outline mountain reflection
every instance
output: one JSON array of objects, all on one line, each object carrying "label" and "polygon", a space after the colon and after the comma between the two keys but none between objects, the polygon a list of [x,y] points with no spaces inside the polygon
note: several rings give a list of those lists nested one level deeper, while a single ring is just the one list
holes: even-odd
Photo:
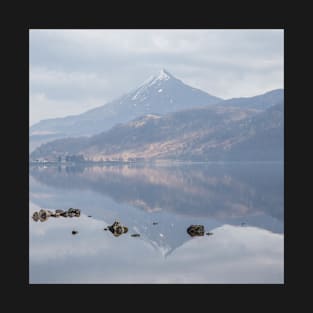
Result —
[{"label": "mountain reflection", "polygon": [[241,225],[245,223],[278,232],[283,232],[283,164],[277,163],[235,163],[219,164],[168,166],[103,166],[43,167],[34,166],[30,168],[30,174],[38,181],[54,188],[77,190],[90,190],[109,197],[116,202],[127,204],[146,212],[163,212],[191,218],[210,218],[228,224]]}]

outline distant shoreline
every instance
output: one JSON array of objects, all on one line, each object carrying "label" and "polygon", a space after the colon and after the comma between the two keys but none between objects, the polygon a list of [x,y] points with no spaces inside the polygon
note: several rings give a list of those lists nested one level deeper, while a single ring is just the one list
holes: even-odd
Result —
[{"label": "distant shoreline", "polygon": [[231,161],[199,161],[167,160],[155,160],[151,161],[140,161],[136,162],[132,161],[95,161],[73,162],[59,162],[45,161],[47,162],[39,161],[29,161],[29,165],[32,166],[36,165],[41,166],[86,166],[91,165],[89,166],[101,165],[105,166],[106,165],[158,165],[191,164],[222,164],[239,163],[239,164],[243,163],[248,164],[259,163],[257,164],[263,163],[267,163],[271,164],[276,163],[283,164],[285,160],[270,160],[266,161],[262,160],[260,161],[256,160],[244,161],[235,160]]}]

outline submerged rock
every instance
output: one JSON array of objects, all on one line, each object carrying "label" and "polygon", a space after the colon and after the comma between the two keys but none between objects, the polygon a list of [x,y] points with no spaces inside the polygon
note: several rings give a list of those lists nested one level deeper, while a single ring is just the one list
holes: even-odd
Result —
[{"label": "submerged rock", "polygon": [[119,236],[124,233],[127,233],[128,232],[128,228],[127,227],[122,225],[120,222],[116,221],[110,226],[108,226],[108,230],[110,230],[113,235],[117,237],[118,236]]},{"label": "submerged rock", "polygon": [[33,213],[32,218],[36,223],[39,219],[39,214],[37,211]]},{"label": "submerged rock", "polygon": [[204,236],[204,226],[202,225],[191,225],[187,228],[187,232],[190,236],[194,237],[195,236]]},{"label": "submerged rock", "polygon": [[131,237],[140,237],[140,234],[136,234],[138,233],[134,234],[131,234]]},{"label": "submerged rock", "polygon": [[154,222],[151,224],[156,225],[158,224],[158,222]]}]

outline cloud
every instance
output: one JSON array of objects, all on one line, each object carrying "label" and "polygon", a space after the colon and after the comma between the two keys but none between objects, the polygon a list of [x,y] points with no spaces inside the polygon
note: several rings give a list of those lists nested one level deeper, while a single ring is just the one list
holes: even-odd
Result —
[{"label": "cloud", "polygon": [[[30,74],[31,79],[30,86],[31,92],[40,92],[43,90],[54,98],[63,98],[68,97],[71,99],[78,99],[82,97],[97,94],[103,89],[109,87],[109,79],[93,72],[65,71],[56,70],[39,67],[31,67]],[[103,97],[103,91],[101,94]]]},{"label": "cloud", "polygon": [[[165,68],[175,76],[189,84],[204,90],[214,95],[226,98],[244,96],[252,96],[273,89],[283,87],[283,30],[110,30],[30,30],[30,93],[33,99],[35,94],[45,94],[50,101],[60,102],[59,106],[63,105],[65,114],[68,107],[70,115],[73,110],[72,102],[76,103],[77,112],[83,112],[86,107],[82,104],[89,99],[94,99],[98,101],[93,103],[93,107],[99,106],[132,89],[162,68]],[[42,118],[52,117],[55,108],[47,106],[36,118],[31,117],[32,122]],[[36,103],[30,102],[33,114],[37,109]]]},{"label": "cloud", "polygon": [[41,120],[41,119],[62,117],[70,115],[80,114],[82,112],[86,111],[95,107],[103,104],[103,98],[93,98],[88,96],[81,98],[71,98],[67,96],[63,97],[57,96],[50,98],[45,93],[41,92],[31,92],[30,95],[30,111],[29,109],[30,125],[31,125]]}]

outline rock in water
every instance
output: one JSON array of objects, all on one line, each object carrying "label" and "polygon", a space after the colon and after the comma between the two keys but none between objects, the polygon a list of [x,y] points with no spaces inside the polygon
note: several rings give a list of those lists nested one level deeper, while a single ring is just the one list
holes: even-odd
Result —
[{"label": "rock in water", "polygon": [[68,217],[68,212],[66,211],[60,214],[62,217]]},{"label": "rock in water", "polygon": [[41,209],[38,214],[39,214],[39,218],[41,222],[43,222],[47,220],[49,216],[48,212],[46,210],[42,209]]},{"label": "rock in water", "polygon": [[187,228],[187,232],[190,236],[194,237],[195,236],[204,236],[204,226],[202,225],[191,225]]},{"label": "rock in water", "polygon": [[75,209],[75,216],[78,217],[80,216],[80,210],[79,209]]},{"label": "rock in water", "polygon": [[33,213],[32,218],[36,223],[39,219],[39,215],[37,211]]},{"label": "rock in water", "polygon": [[207,232],[206,235],[213,235],[213,233],[211,232]]},{"label": "rock in water", "polygon": [[110,230],[113,235],[117,237],[118,236],[119,236],[124,233],[127,233],[128,232],[128,228],[127,227],[122,225],[120,222],[116,221],[110,226],[108,226],[108,230]]},{"label": "rock in water", "polygon": [[134,234],[131,234],[131,237],[140,237],[140,234],[136,234],[138,233]]},{"label": "rock in water", "polygon": [[67,212],[68,212],[68,216],[71,217],[79,217],[80,215],[80,210],[78,209],[73,208],[69,208]]},{"label": "rock in water", "polygon": [[78,231],[74,230],[72,230],[72,234],[74,235],[78,233]]}]

